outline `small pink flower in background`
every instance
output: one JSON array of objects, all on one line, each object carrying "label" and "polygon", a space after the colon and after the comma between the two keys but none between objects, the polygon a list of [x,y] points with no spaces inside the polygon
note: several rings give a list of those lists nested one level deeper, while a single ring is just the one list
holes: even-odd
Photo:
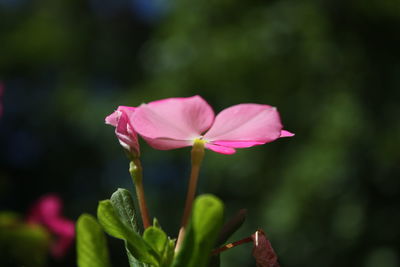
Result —
[{"label": "small pink flower in background", "polygon": [[51,246],[51,254],[56,258],[60,258],[66,255],[68,250],[74,242],[75,230],[75,226],[74,222],[62,216],[62,202],[60,198],[56,195],[52,194],[48,194],[40,198],[32,207],[28,215],[27,219],[28,223],[37,224],[43,225],[46,229],[55,236],[55,239]]},{"label": "small pink flower in background", "polygon": [[127,150],[135,157],[139,156],[140,152],[139,147],[137,135],[132,126],[129,118],[134,112],[136,108],[132,107],[123,106],[119,106],[117,110],[110,115],[105,118],[105,123],[115,127],[115,132],[118,139],[121,145]]},{"label": "small pink flower in background", "polygon": [[295,135],[283,129],[277,109],[268,105],[254,104],[239,104],[225,109],[215,116],[213,110],[205,100],[199,96],[184,98],[170,98],[143,104],[134,110],[129,116],[129,120],[135,131],[139,134],[153,147],[157,149],[166,150],[184,147],[188,146],[192,146],[196,139],[202,139],[205,143],[205,147],[216,152],[224,154],[232,154],[236,152],[235,148],[246,148],[271,142],[281,137],[289,137]]}]

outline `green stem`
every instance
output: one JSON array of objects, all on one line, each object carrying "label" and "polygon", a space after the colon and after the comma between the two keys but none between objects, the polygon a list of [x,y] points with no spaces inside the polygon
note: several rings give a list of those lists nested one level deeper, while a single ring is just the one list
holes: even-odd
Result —
[{"label": "green stem", "polygon": [[151,224],[150,223],[149,215],[146,203],[143,185],[142,168],[140,160],[137,157],[130,162],[130,166],[129,171],[130,173],[135,186],[137,198],[138,198],[139,207],[142,219],[144,229],[148,228]]},{"label": "green stem", "polygon": [[190,217],[192,207],[196,192],[198,178],[201,164],[204,157],[204,140],[196,139],[193,146],[191,153],[191,171],[185,205],[184,211],[182,219],[181,226],[178,237],[176,246],[175,251],[178,251],[184,238],[186,227]]}]

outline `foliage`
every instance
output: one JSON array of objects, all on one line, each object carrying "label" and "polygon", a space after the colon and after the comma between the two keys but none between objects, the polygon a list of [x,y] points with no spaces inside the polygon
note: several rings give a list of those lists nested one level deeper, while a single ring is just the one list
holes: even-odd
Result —
[{"label": "foliage", "polygon": [[[212,195],[203,195],[198,197],[194,204],[193,214],[182,246],[177,255],[174,258],[175,241],[170,239],[160,227],[156,219],[154,225],[147,228],[144,232],[142,236],[137,232],[134,206],[129,203],[133,203],[128,191],[124,189],[118,189],[111,197],[113,201],[108,200],[100,201],[97,214],[100,226],[92,216],[83,214],[77,222],[78,239],[77,243],[78,267],[87,267],[94,266],[105,267],[109,266],[108,254],[103,232],[100,227],[111,236],[124,240],[129,263],[131,267],[145,266],[166,267],[184,267],[189,266],[206,267],[220,229],[222,225],[223,215],[223,205],[221,201]],[[117,203],[123,199],[125,204]]]},{"label": "foliage", "polygon": [[50,235],[44,228],[39,225],[26,224],[17,214],[9,212],[0,212],[0,261],[4,267],[5,266],[16,264],[29,267],[41,267],[45,265],[50,244]]},{"label": "foliage", "polygon": [[77,262],[78,266],[83,267],[90,267],[94,266],[101,267],[109,267],[110,265],[107,246],[106,245],[106,239],[101,227],[97,222],[95,218],[87,214],[83,214],[78,218],[76,229],[77,227]]}]

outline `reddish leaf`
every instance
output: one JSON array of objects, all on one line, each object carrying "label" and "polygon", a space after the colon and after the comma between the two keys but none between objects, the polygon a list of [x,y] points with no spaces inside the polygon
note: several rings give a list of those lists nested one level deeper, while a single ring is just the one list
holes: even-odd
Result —
[{"label": "reddish leaf", "polygon": [[265,234],[262,230],[257,230],[251,237],[253,241],[253,245],[254,245],[252,253],[256,261],[257,267],[279,267],[278,259],[276,254],[272,247],[270,242],[267,238]]}]

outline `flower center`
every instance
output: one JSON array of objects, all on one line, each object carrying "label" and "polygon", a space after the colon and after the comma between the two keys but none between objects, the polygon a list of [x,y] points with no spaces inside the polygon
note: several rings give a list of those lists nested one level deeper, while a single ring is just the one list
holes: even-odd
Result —
[{"label": "flower center", "polygon": [[202,136],[198,138],[195,138],[193,142],[193,146],[197,146],[201,145],[199,146],[204,146],[208,141],[204,139],[203,138]]}]

